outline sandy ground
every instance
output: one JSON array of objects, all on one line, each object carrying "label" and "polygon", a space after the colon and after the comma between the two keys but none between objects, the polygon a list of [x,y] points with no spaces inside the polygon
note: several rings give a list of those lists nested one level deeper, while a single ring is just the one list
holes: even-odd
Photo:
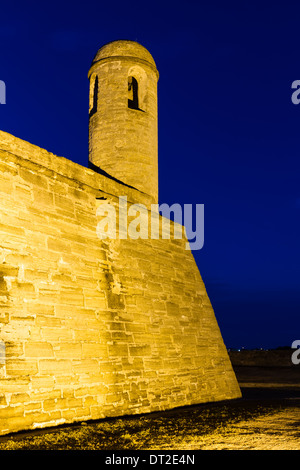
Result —
[{"label": "sandy ground", "polygon": [[127,450],[187,450],[300,450],[300,364],[298,368],[276,367],[236,367],[235,370],[243,395],[242,399],[218,403],[211,403],[140,416],[119,418],[82,423],[75,425],[27,432],[0,438],[0,450]]},{"label": "sandy ground", "polygon": [[200,445],[200,449],[204,449],[255,450],[300,450],[300,434],[299,407],[284,410],[265,417],[241,422],[231,426],[227,431],[209,436]]},{"label": "sandy ground", "polygon": [[[197,448],[211,450],[227,449],[232,450],[300,450],[300,366],[291,368],[282,367],[278,368],[270,367],[235,367],[235,371],[245,399],[251,399],[251,395],[260,399],[263,405],[264,401],[277,403],[282,409],[258,418],[243,420],[236,423],[232,423],[225,429],[211,433],[197,442]],[[182,443],[187,449],[190,444],[191,449],[195,448],[192,443]]]},{"label": "sandy ground", "polygon": [[174,441],[172,446],[165,446],[161,444],[156,447],[152,445],[151,449],[161,449],[210,450],[300,450],[300,407],[295,408],[291,408],[259,418],[246,420],[236,423],[232,423],[228,426],[214,431],[204,436],[198,436],[193,439]]}]

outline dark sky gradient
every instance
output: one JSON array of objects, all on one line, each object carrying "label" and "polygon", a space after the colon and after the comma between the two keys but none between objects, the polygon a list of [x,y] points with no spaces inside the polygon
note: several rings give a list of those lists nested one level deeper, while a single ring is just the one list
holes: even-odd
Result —
[{"label": "dark sky gradient", "polygon": [[205,243],[203,249],[194,254],[214,308],[227,347],[267,348],[288,345],[300,337],[300,251],[299,246],[300,218],[300,107],[291,103],[291,83],[300,78],[300,3],[289,1],[155,1],[148,2],[108,1],[54,1],[48,2],[32,1],[1,2],[0,43],[0,79],[7,83],[7,105],[0,105],[0,129],[85,166],[88,160],[88,69],[97,50],[107,42],[118,39],[137,40],[152,53],[160,73],[159,88],[159,167],[160,203],[205,204]]}]

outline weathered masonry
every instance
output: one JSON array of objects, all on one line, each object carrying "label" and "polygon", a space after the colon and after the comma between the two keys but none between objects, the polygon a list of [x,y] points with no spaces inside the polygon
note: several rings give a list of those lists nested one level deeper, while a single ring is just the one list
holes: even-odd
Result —
[{"label": "weathered masonry", "polygon": [[3,132],[0,132],[0,341],[6,356],[0,360],[0,434],[103,417],[150,412],[179,406],[240,397],[240,391],[206,290],[191,252],[185,249],[185,239],[130,239],[100,240],[97,234],[97,208],[103,199],[115,205],[119,196],[126,196],[129,203],[140,203],[148,207],[157,200],[157,85],[158,74],[153,58],[145,48],[133,41],[115,41],[98,50],[90,71],[90,169],[86,168]]}]

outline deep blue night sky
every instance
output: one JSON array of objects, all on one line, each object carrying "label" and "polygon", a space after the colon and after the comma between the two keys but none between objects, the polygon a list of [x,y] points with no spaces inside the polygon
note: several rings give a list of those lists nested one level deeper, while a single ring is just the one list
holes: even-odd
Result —
[{"label": "deep blue night sky", "polygon": [[17,1],[1,2],[0,41],[0,79],[6,82],[8,104],[0,106],[0,129],[85,166],[88,161],[88,69],[97,50],[107,42],[119,39],[136,40],[146,47],[154,57],[160,74],[159,87],[159,169],[160,203],[205,204],[205,243],[203,249],[194,254],[216,314],[227,347],[266,348],[289,345],[300,336],[300,251],[299,246],[300,218],[300,106],[293,105],[291,83],[300,78],[300,54],[299,41],[300,3],[289,1],[180,1],[123,2],[117,1]]}]

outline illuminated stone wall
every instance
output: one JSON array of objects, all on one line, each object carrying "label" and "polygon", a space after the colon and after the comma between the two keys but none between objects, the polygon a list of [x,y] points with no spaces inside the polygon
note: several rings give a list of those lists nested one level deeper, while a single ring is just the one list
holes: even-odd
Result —
[{"label": "illuminated stone wall", "polygon": [[129,202],[150,203],[146,196],[135,190],[0,131],[0,339],[5,345],[6,359],[0,365],[0,433],[118,415],[155,411],[188,404],[239,397],[240,392],[205,288],[191,252],[185,249],[185,240],[116,240],[109,242],[100,240],[96,235],[98,198],[103,198],[115,205],[118,195],[127,196]]},{"label": "illuminated stone wall", "polygon": [[[148,238],[101,240],[97,231],[102,218],[98,210],[106,204],[117,209],[119,197],[126,197],[129,205],[138,204],[145,206],[143,217],[150,219],[149,207],[158,200],[157,129],[157,70],[151,54],[139,44],[129,41],[117,41],[104,46],[96,55],[89,73],[90,85],[90,116],[89,157],[92,168],[88,169],[0,131],[0,434],[84,420],[163,410],[179,406],[240,397],[240,391],[209,300],[191,251],[186,250],[186,239],[154,239]],[[167,221],[160,217],[160,223]]]}]

